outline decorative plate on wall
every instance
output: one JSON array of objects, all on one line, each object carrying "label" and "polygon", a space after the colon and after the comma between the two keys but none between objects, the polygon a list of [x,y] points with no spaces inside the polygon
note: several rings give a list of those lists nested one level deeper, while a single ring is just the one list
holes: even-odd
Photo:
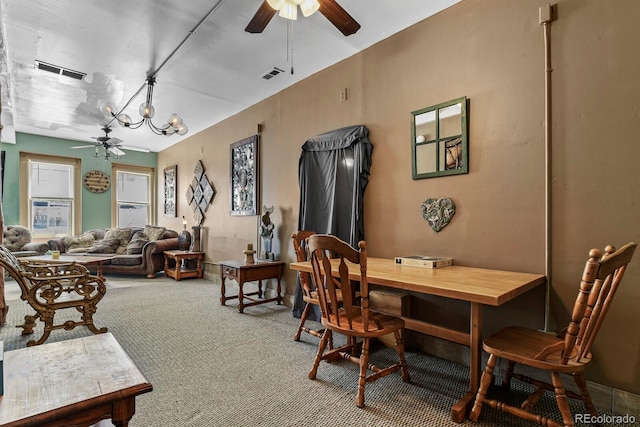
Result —
[{"label": "decorative plate on wall", "polygon": [[110,185],[110,177],[102,171],[95,170],[86,172],[84,176],[83,181],[85,188],[91,192],[96,193],[102,193],[109,189]]}]

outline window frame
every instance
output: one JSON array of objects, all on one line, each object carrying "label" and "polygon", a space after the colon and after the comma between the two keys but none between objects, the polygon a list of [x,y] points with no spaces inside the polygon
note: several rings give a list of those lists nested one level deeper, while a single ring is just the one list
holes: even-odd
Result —
[{"label": "window frame", "polygon": [[[56,156],[51,155],[26,152],[20,152],[20,195],[19,199],[20,223],[27,226],[34,235],[34,239],[43,239],[59,237],[66,235],[66,233],[60,234],[55,233],[35,234],[32,228],[31,213],[32,200],[31,196],[30,185],[31,173],[30,162],[34,162],[67,165],[72,167],[73,174],[72,181],[72,189],[73,193],[71,215],[72,215],[70,229],[73,234],[80,234],[82,219],[82,164],[79,158]],[[56,200],[56,198],[52,198],[48,200]],[[67,198],[58,200],[69,200]],[[41,196],[36,199],[43,199]]]},{"label": "window frame", "polygon": [[149,216],[148,220],[150,225],[156,224],[157,212],[156,181],[156,171],[154,167],[139,166],[117,163],[112,163],[111,177],[112,181],[112,202],[111,223],[112,227],[116,228],[119,227],[118,190],[118,174],[123,173],[140,174],[149,176],[149,199],[148,203],[149,209]]}]

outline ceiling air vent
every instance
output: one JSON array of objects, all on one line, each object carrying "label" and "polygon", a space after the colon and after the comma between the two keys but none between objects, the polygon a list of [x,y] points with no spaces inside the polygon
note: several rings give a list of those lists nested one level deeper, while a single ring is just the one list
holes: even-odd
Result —
[{"label": "ceiling air vent", "polygon": [[262,75],[261,76],[262,79],[268,80],[284,72],[284,70],[282,70],[276,67],[273,67],[273,68]]},{"label": "ceiling air vent", "polygon": [[37,69],[49,72],[79,80],[84,80],[86,73],[84,73],[65,68],[37,60],[36,59],[35,64]]}]

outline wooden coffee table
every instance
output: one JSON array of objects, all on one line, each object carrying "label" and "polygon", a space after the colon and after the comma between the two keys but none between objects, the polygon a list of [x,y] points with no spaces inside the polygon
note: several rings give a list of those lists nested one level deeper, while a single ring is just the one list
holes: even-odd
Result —
[{"label": "wooden coffee table", "polygon": [[91,425],[109,417],[116,426],[127,426],[135,411],[135,396],[149,392],[154,389],[110,332],[98,335],[46,344],[5,352],[4,357],[4,369],[5,375],[4,394],[0,399],[0,426],[26,426],[45,425],[50,426]]},{"label": "wooden coffee table", "polygon": [[102,272],[102,264],[106,261],[114,259],[115,255],[61,255],[57,258],[53,259],[51,255],[42,255],[38,256],[34,256],[18,258],[20,262],[44,264],[58,264],[75,262],[77,264],[88,266],[92,264],[96,264],[97,276],[106,283],[106,279]]}]

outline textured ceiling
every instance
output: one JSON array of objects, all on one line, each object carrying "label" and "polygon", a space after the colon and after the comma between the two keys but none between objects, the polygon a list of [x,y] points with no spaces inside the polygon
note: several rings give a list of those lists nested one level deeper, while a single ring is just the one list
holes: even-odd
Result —
[{"label": "textured ceiling", "polygon": [[[190,129],[186,136],[156,136],[148,128],[124,129],[114,123],[111,135],[125,141],[125,145],[159,151],[222,120],[235,114],[299,81],[376,43],[450,6],[460,0],[338,0],[339,4],[363,26],[356,34],[345,37],[320,13],[294,21],[287,21],[276,14],[262,34],[249,34],[243,30],[263,1],[259,0],[191,0],[183,2],[164,0],[64,0],[0,0],[0,83],[2,87],[2,104],[3,142],[15,142],[14,131],[90,142],[92,137],[103,135],[99,128],[108,121],[99,109],[106,103],[112,103],[119,111],[142,88],[125,110],[134,120],[138,120],[138,105],[144,101],[146,76],[159,68],[153,101],[156,111],[154,123],[162,124],[172,112],[181,115]],[[36,59],[86,74],[85,80],[76,80],[35,69]],[[268,81],[260,77],[274,66],[286,71]],[[290,46],[293,47],[294,75],[290,73],[292,66]],[[173,51],[184,41],[183,45],[171,57]],[[288,22],[292,22],[292,31],[288,32]]]}]

